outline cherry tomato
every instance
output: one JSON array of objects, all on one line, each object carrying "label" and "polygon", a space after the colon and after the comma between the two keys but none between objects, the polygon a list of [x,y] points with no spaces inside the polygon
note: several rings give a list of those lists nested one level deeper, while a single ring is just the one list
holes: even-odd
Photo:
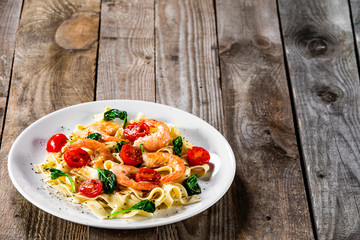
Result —
[{"label": "cherry tomato", "polygon": [[131,165],[135,166],[141,163],[142,163],[142,154],[140,150],[136,148],[135,148],[129,144],[125,144],[121,149],[120,154],[121,159],[123,160],[124,164]]},{"label": "cherry tomato", "polygon": [[80,148],[75,149],[67,150],[64,155],[64,159],[68,166],[71,167],[75,168],[85,166],[90,161],[90,157],[89,153],[84,150]]},{"label": "cherry tomato", "polygon": [[201,147],[197,147],[195,146],[188,150],[187,154],[187,158],[190,165],[202,165],[208,163],[210,160],[210,155],[208,151]]},{"label": "cherry tomato", "polygon": [[146,123],[140,122],[138,123],[134,123],[130,124],[125,128],[124,133],[125,137],[131,141],[133,141],[132,142],[141,137],[145,136],[149,133],[150,129],[150,128]]},{"label": "cherry tomato", "polygon": [[66,145],[68,138],[63,134],[55,134],[48,140],[46,150],[49,152],[57,152],[61,151],[62,147]]},{"label": "cherry tomato", "polygon": [[81,184],[79,188],[79,192],[83,195],[90,198],[95,197],[101,193],[103,187],[103,183],[98,179],[88,179]]},{"label": "cherry tomato", "polygon": [[156,171],[152,169],[148,168],[140,168],[136,173],[135,177],[135,181],[138,182],[146,181],[149,182],[159,182],[161,178],[161,175]]}]

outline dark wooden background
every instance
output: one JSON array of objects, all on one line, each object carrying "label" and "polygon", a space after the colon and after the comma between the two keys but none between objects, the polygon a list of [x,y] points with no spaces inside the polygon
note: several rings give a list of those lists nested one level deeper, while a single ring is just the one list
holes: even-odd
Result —
[{"label": "dark wooden background", "polygon": [[[359,103],[360,99],[359,70],[360,0],[108,0],[0,0],[0,118],[1,139],[0,162],[0,239],[257,239],[360,239],[360,132]],[[125,231],[94,228],[66,221],[43,212],[23,198],[10,183],[7,168],[8,153],[16,137],[29,125],[45,115],[61,108],[79,103],[106,99],[136,99],[162,103],[179,108],[199,116],[223,133],[233,148],[237,164],[236,176],[228,193],[217,203],[206,211],[182,222],[150,229]]]}]

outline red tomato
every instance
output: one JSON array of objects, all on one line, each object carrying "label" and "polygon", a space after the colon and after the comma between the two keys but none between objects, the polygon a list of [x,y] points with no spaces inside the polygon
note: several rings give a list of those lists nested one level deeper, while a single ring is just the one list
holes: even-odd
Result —
[{"label": "red tomato", "polygon": [[201,147],[193,147],[187,151],[187,158],[190,165],[202,165],[208,163],[210,160],[210,155],[208,151]]},{"label": "red tomato", "polygon": [[129,144],[125,144],[121,149],[120,154],[121,159],[123,160],[124,164],[131,165],[135,166],[141,163],[142,163],[142,154],[140,150],[135,148]]},{"label": "red tomato", "polygon": [[150,128],[146,123],[140,122],[138,123],[134,123],[130,124],[125,128],[124,133],[125,137],[131,141],[133,141],[132,142],[141,137],[145,136],[149,133],[150,129]]},{"label": "red tomato", "polygon": [[90,160],[91,159],[89,153],[84,150],[80,148],[75,149],[67,150],[64,155],[64,159],[68,166],[71,167],[75,168],[85,166]]},{"label": "red tomato", "polygon": [[61,151],[62,147],[66,145],[68,138],[63,134],[57,134],[55,135],[54,135],[48,140],[46,150],[49,152],[57,152]]},{"label": "red tomato", "polygon": [[83,195],[90,198],[95,197],[100,194],[102,190],[103,184],[99,179],[88,179],[81,184],[79,188],[79,192]]},{"label": "red tomato", "polygon": [[148,168],[140,168],[137,172],[135,176],[135,181],[138,182],[146,181],[149,182],[159,182],[161,178],[161,175],[156,171],[152,169]]}]

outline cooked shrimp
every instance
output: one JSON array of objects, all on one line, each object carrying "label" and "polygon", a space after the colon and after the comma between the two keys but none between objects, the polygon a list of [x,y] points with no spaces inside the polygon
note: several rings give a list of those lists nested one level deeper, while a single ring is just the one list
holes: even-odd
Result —
[{"label": "cooked shrimp", "polygon": [[156,128],[158,129],[154,132],[146,136],[138,138],[134,143],[133,146],[140,149],[140,145],[143,144],[144,151],[153,152],[161,148],[166,146],[170,140],[170,130],[166,124],[162,122],[150,119],[143,119],[142,121],[150,127],[152,128]]},{"label": "cooked shrimp", "polygon": [[121,141],[127,141],[127,140],[116,137],[114,137],[114,136],[121,126],[122,125],[112,122],[105,122],[103,123],[99,123],[93,124],[90,126],[89,126],[88,130],[92,133],[96,132],[101,134],[101,138],[100,140],[105,142],[116,141],[120,142]]},{"label": "cooked shrimp", "polygon": [[138,170],[136,167],[128,165],[118,165],[111,168],[111,170],[116,176],[117,183],[124,186],[135,189],[136,190],[151,190],[156,187],[158,187],[158,184],[154,182],[136,182],[133,178]]},{"label": "cooked shrimp", "polygon": [[185,165],[182,159],[179,157],[170,153],[161,152],[157,152],[155,153],[149,153],[145,155],[144,160],[146,167],[150,168],[154,168],[166,166],[170,166],[172,168],[173,172],[161,178],[160,182],[170,182],[175,180],[179,178],[185,173],[186,169]]},{"label": "cooked shrimp", "polygon": [[93,165],[95,168],[100,167],[98,168],[103,168],[103,163],[107,160],[114,160],[114,157],[111,152],[109,148],[108,148],[102,143],[95,140],[89,139],[83,139],[69,145],[66,149],[66,150],[70,150],[80,148],[85,148],[90,149],[93,153],[94,154],[90,157],[92,158],[90,165]]}]

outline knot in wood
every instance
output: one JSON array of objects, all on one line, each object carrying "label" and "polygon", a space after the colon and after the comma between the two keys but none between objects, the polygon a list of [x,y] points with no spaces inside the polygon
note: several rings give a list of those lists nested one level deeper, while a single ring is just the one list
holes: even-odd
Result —
[{"label": "knot in wood", "polygon": [[342,96],[342,91],[338,87],[332,86],[317,86],[319,87],[315,87],[313,90],[318,98],[322,99],[320,100],[328,104],[333,103],[340,99]]},{"label": "knot in wood", "polygon": [[259,49],[269,49],[271,47],[272,43],[269,38],[262,36],[255,36],[252,40],[254,46],[258,48]]},{"label": "knot in wood", "polygon": [[307,25],[296,32],[294,38],[296,42],[295,42],[298,46],[305,57],[310,58],[314,58],[320,57],[324,58],[329,57],[334,53],[336,44],[338,40],[331,31],[324,31],[323,29],[319,29],[317,26]]},{"label": "knot in wood", "polygon": [[327,174],[325,174],[327,173],[321,170],[319,171],[317,171],[316,174],[317,177],[323,179],[321,178],[325,178]]},{"label": "knot in wood", "polygon": [[75,50],[88,49],[97,41],[98,37],[99,15],[96,13],[88,13],[85,12],[81,13],[76,13],[69,19],[64,21],[58,28],[55,34],[55,42],[61,47],[68,50]]},{"label": "knot in wood", "polygon": [[315,39],[311,39],[308,43],[307,49],[308,48],[309,52],[310,51],[313,56],[319,56],[325,54],[327,50],[327,44],[326,40],[325,40],[321,38],[313,38]]}]

